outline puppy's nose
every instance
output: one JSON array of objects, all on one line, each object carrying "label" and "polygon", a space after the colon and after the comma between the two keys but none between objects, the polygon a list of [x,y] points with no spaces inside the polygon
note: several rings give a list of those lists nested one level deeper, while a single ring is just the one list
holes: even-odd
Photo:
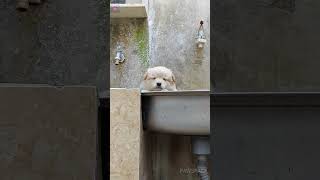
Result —
[{"label": "puppy's nose", "polygon": [[157,86],[161,86],[161,83],[157,83]]}]

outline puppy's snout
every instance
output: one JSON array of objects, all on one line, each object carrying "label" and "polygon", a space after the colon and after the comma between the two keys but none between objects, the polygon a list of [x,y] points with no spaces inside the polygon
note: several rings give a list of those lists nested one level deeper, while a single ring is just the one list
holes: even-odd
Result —
[{"label": "puppy's snout", "polygon": [[157,86],[160,87],[161,85],[160,81],[159,83],[158,81]]}]

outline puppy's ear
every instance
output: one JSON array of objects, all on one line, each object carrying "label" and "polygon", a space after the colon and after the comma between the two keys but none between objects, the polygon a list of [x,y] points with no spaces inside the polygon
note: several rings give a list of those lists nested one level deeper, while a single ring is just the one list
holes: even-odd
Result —
[{"label": "puppy's ear", "polygon": [[149,71],[145,72],[144,76],[144,80],[147,80],[148,76],[148,72]]},{"label": "puppy's ear", "polygon": [[176,79],[173,73],[172,74],[172,81],[175,82],[176,82]]}]

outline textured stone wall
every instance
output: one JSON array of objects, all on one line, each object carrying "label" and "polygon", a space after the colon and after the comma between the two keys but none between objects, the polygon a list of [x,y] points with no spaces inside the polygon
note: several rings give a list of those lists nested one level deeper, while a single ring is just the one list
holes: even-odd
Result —
[{"label": "textured stone wall", "polygon": [[[177,80],[177,88],[181,90],[202,89],[210,89],[210,16],[210,0],[171,0],[169,1],[155,0],[153,1],[149,1],[148,10],[149,39],[150,49],[150,66],[164,65],[173,70]],[[195,40],[200,24],[201,19],[204,21],[204,29],[207,40],[208,40],[202,52],[197,50]]]},{"label": "textured stone wall", "polygon": [[[147,10],[148,18],[134,19],[127,18],[121,19],[111,19],[111,30],[110,35],[111,39],[110,54],[111,87],[133,88],[137,88],[142,80],[143,74],[146,68],[161,65],[172,69],[176,77],[178,89],[182,90],[201,89],[210,89],[210,32],[210,0],[193,0],[179,1],[177,0],[167,1],[156,0],[145,2]],[[204,21],[204,27],[206,38],[208,39],[207,43],[202,51],[198,51],[196,47],[195,40],[200,23],[200,19]],[[114,65],[113,60],[116,54],[116,43],[120,43],[124,48],[125,55],[127,56],[127,62],[118,66]]]},{"label": "textured stone wall", "polygon": [[111,89],[110,92],[110,176],[111,180],[138,180],[143,179],[143,173],[142,169],[143,167],[143,159],[141,159],[146,157],[142,150],[143,144],[143,134],[141,116],[140,107],[141,109],[140,94],[140,89]]},{"label": "textured stone wall", "polygon": [[213,40],[212,63],[214,71],[211,75],[212,84],[216,86],[214,91],[320,91],[320,85],[319,72],[320,60],[320,52],[318,46],[320,39],[320,24],[316,17],[320,17],[320,1],[314,0],[306,0],[302,1],[294,0],[244,0],[240,1],[228,0],[215,0],[213,6]]},{"label": "textured stone wall", "polygon": [[[149,64],[149,58],[148,51],[149,47],[148,42],[148,28],[147,23],[145,18],[130,19],[126,18],[117,18],[115,19],[111,19],[110,34],[110,75],[110,84],[112,88],[139,88],[139,85],[143,77],[144,72],[148,68]],[[126,58],[125,62],[123,64],[117,65],[114,64],[114,59],[116,55],[116,49],[119,44],[123,49],[124,54]]]},{"label": "textured stone wall", "polygon": [[29,10],[25,12],[18,12],[16,9],[16,0],[0,0],[0,83],[48,84],[53,85],[90,85],[97,86],[100,92],[109,89],[109,75],[108,71],[109,67],[108,60],[109,49],[107,49],[107,44],[109,40],[107,24],[109,24],[109,12],[108,3],[104,0],[45,0],[41,5],[35,6],[30,6]]},{"label": "textured stone wall", "polygon": [[36,87],[32,86],[0,86],[0,170],[2,180],[25,180],[29,179],[36,180],[67,180],[74,179],[81,180],[96,179],[97,165],[97,98],[96,88],[92,87],[66,87],[59,89],[54,87],[40,86]]}]

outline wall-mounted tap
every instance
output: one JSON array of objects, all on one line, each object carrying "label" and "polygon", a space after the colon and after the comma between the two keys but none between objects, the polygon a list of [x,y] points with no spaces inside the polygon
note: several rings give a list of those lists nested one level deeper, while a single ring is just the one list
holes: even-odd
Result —
[{"label": "wall-mounted tap", "polygon": [[196,39],[196,43],[198,48],[203,48],[205,43],[206,43],[206,39],[204,34],[203,21],[200,21],[200,26],[198,30],[198,33]]},{"label": "wall-mounted tap", "polygon": [[115,65],[119,65],[119,64],[124,62],[125,61],[125,57],[121,46],[119,44],[117,47],[115,61]]}]

